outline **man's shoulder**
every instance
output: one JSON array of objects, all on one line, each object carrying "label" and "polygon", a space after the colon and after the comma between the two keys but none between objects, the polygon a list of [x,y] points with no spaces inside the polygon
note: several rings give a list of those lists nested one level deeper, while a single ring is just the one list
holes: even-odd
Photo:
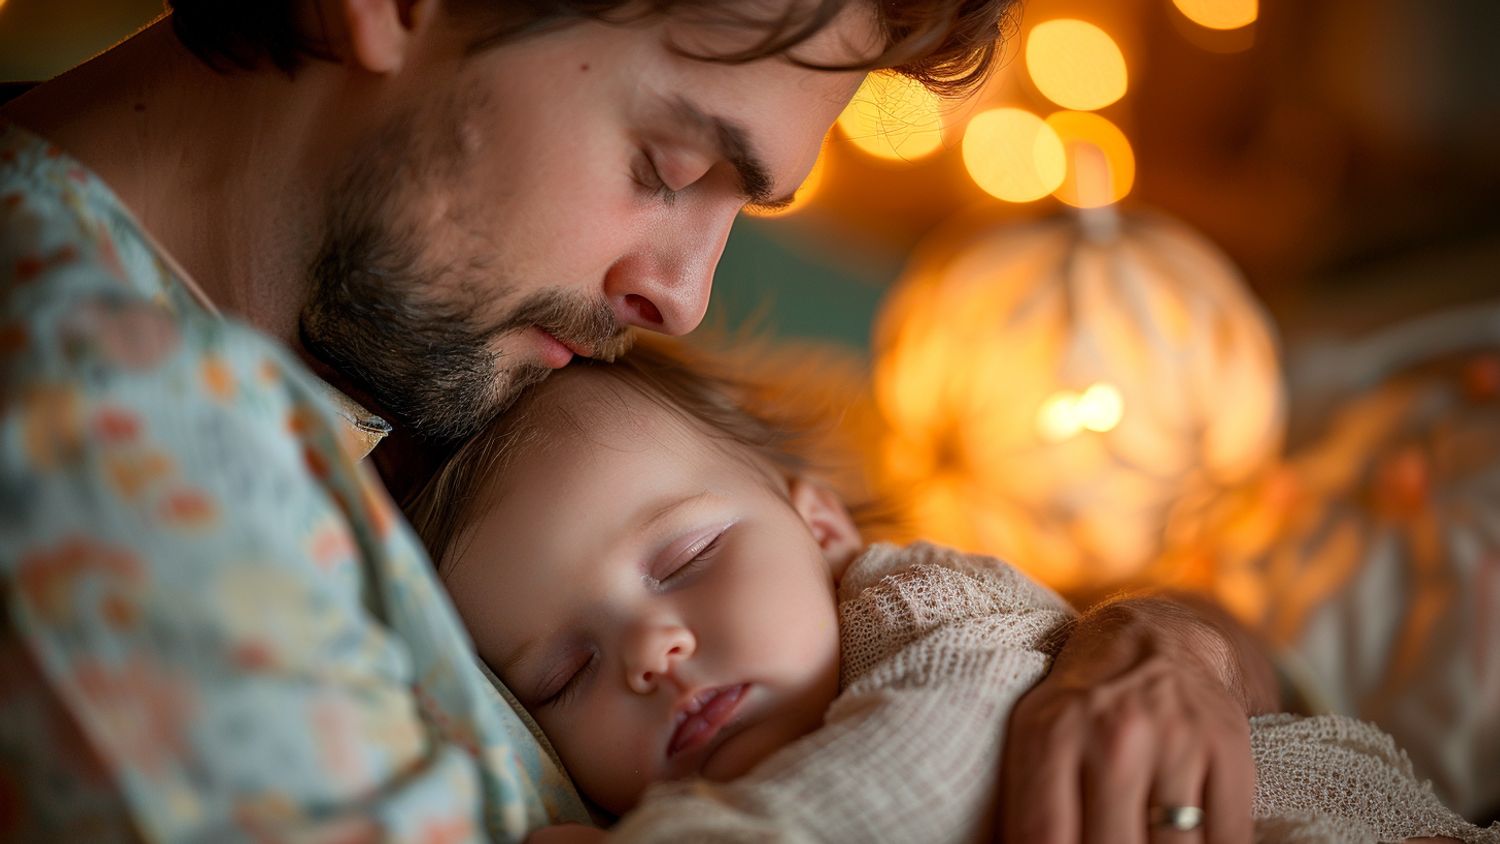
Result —
[{"label": "man's shoulder", "polygon": [[302,465],[307,438],[336,439],[341,431],[322,389],[290,351],[246,325],[223,319],[198,304],[183,288],[164,257],[107,187],[85,168],[43,140],[13,126],[0,126],[0,422],[20,435],[0,442],[0,456],[9,471],[30,477],[66,466],[109,473],[118,448],[150,442],[159,463],[171,462],[182,473],[242,464],[244,479],[269,477],[248,464],[273,462],[273,454]]},{"label": "man's shoulder", "polygon": [[234,401],[253,392],[282,391],[303,392],[301,368],[287,350],[249,328],[218,317],[192,298],[166,257],[117,198],[92,172],[50,143],[14,125],[0,122],[0,374],[0,388],[13,412],[27,393],[65,388],[89,396],[136,394],[146,410],[167,414],[187,402],[205,399],[247,414],[269,409],[264,395],[246,403]]},{"label": "man's shoulder", "polygon": [[71,299],[135,297],[159,303],[172,310],[201,310],[143,228],[98,176],[53,144],[16,125],[0,120],[0,289],[4,294],[3,308],[8,321],[26,321],[37,312]]}]

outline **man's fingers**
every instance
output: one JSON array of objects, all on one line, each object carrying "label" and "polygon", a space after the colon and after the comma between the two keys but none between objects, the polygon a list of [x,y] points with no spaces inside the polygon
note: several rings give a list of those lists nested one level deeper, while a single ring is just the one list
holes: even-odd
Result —
[{"label": "man's fingers", "polygon": [[1248,726],[1238,705],[1221,687],[1183,671],[1179,664],[1152,656],[1129,671],[1091,686],[1078,686],[1055,674],[1020,702],[1009,721],[1002,778],[1000,827],[1006,841],[1048,844],[1092,844],[1106,841],[1127,844],[1249,844],[1253,839],[1251,808],[1255,780]]},{"label": "man's fingers", "polygon": [[1179,809],[1207,811],[1205,804],[1205,785],[1211,762],[1209,751],[1199,740],[1196,732],[1182,732],[1180,725],[1175,725],[1161,738],[1163,742],[1149,796],[1146,822],[1149,833],[1148,839],[1151,844],[1195,844],[1206,840],[1206,824],[1200,824],[1194,829],[1184,830],[1172,826],[1166,813]]},{"label": "man's fingers", "polygon": [[1214,844],[1250,844],[1253,838],[1252,802],[1255,785],[1255,766],[1249,750],[1249,735],[1248,726],[1243,719],[1237,719],[1230,725],[1230,732],[1215,745],[1216,757],[1208,774],[1204,789],[1208,840]]},{"label": "man's fingers", "polygon": [[1146,714],[1125,706],[1100,720],[1095,739],[1085,750],[1082,784],[1083,819],[1082,840],[1087,844],[1143,844],[1146,840],[1146,817],[1145,806],[1151,785],[1150,772],[1156,764],[1156,731]]},{"label": "man's fingers", "polygon": [[1005,801],[1001,811],[1005,841],[1015,844],[1077,844],[1080,835],[1079,748],[1076,735],[1066,735],[1054,724],[1049,728],[1029,731],[1012,731],[1007,744],[1003,769]]},{"label": "man's fingers", "polygon": [[[1194,844],[1205,841],[1217,841],[1211,837],[1205,837],[1208,833],[1203,783],[1204,775],[1200,767],[1196,772],[1196,787],[1187,786],[1188,777],[1178,777],[1175,786],[1154,791],[1148,801],[1146,816],[1147,840],[1152,844]],[[1204,812],[1195,819],[1184,818],[1182,812]],[[1177,824],[1178,820],[1184,821],[1181,827]]]},{"label": "man's fingers", "polygon": [[[1147,841],[1146,802],[1148,790],[1143,782],[1139,785],[1116,777],[1095,776],[1086,770],[1082,788],[1083,815],[1082,840],[1085,844],[1143,844]],[[1104,784],[1113,778],[1118,784],[1112,787]]]}]

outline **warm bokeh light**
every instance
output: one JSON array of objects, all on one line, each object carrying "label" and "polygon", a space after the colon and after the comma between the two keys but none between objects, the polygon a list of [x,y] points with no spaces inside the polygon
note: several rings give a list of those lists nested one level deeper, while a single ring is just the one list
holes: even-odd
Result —
[{"label": "warm bokeh light", "polygon": [[1037,419],[1038,432],[1046,442],[1062,442],[1086,430],[1101,433],[1108,432],[1118,426],[1123,415],[1123,399],[1118,388],[1109,383],[1094,383],[1081,394],[1071,390],[1058,391],[1047,398],[1038,410]]},{"label": "warm bokeh light", "polygon": [[792,214],[808,206],[819,191],[824,179],[826,164],[829,157],[829,142],[826,138],[814,164],[807,176],[797,189],[792,202],[787,206],[777,209],[758,208],[753,206],[747,206],[744,210],[745,215],[763,218],[774,218]]},{"label": "warm bokeh light", "polygon": [[1128,82],[1126,62],[1120,49],[1108,33],[1093,24],[1074,19],[1048,20],[1035,26],[1027,36],[1025,50],[1025,63],[1033,83],[1048,98],[1064,108],[1079,110],[1093,110],[1105,107],[1118,100],[1126,93]]},{"label": "warm bokeh light", "polygon": [[1258,0],[1173,0],[1174,4],[1187,18],[1204,27],[1219,30],[1230,30],[1240,28],[1255,22],[1258,16]]},{"label": "warm bokeh light", "polygon": [[1083,428],[1098,433],[1105,433],[1117,427],[1123,415],[1123,399],[1118,388],[1109,383],[1096,383],[1088,388],[1079,399],[1074,409]]},{"label": "warm bokeh light", "polygon": [[1060,442],[1079,434],[1082,428],[1076,409],[1079,395],[1072,391],[1060,391],[1050,396],[1039,408],[1037,416],[1038,433],[1046,442]]},{"label": "warm bokeh light", "polygon": [[998,108],[981,113],[973,118],[966,129],[962,144],[963,160],[969,175],[980,188],[999,199],[1020,203],[1039,199],[1053,192],[1062,184],[1067,171],[1064,147],[1056,132],[1035,114],[1019,108]]},{"label": "warm bokeh light", "polygon": [[897,74],[878,72],[869,75],[837,120],[838,127],[858,149],[882,159],[910,161],[925,157],[942,147],[942,99],[916,81]]},{"label": "warm bokeh light", "polygon": [[1131,145],[1123,132],[1106,118],[1093,113],[1069,111],[1055,113],[1046,118],[1046,122],[1061,140],[1066,156],[1067,170],[1065,179],[1055,192],[1057,198],[1070,205],[1082,208],[1093,208],[1117,202],[1129,194],[1134,182],[1135,160]]}]

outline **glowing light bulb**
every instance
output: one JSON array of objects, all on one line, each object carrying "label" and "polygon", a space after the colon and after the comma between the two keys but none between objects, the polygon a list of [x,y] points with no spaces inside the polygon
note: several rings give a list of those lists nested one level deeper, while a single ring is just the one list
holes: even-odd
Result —
[{"label": "glowing light bulb", "polygon": [[1052,443],[1062,442],[1078,434],[1083,428],[1078,409],[1079,396],[1075,391],[1065,390],[1053,394],[1044,401],[1038,410],[1036,419],[1038,432],[1044,441]]},{"label": "glowing light bulb", "polygon": [[1258,17],[1258,0],[1173,0],[1174,4],[1187,18],[1206,28],[1218,30],[1229,30],[1241,28],[1255,22]]},{"label": "glowing light bulb", "polygon": [[1097,382],[1089,387],[1078,398],[1073,408],[1081,428],[1101,433],[1109,431],[1117,427],[1123,416],[1123,399],[1119,390],[1111,384]]},{"label": "glowing light bulb", "polygon": [[1056,19],[1037,24],[1026,38],[1025,63],[1033,83],[1046,97],[1064,108],[1087,111],[1102,108],[1120,99],[1127,92],[1128,75],[1124,55],[1113,39],[1098,26],[1077,19]]},{"label": "glowing light bulb", "polygon": [[962,156],[969,175],[978,186],[993,196],[1011,202],[1029,202],[1050,194],[1062,184],[1067,168],[1063,145],[1056,132],[1035,114],[1019,108],[997,108],[976,115],[969,123],[962,142]]},{"label": "glowing light bulb", "polygon": [[877,72],[869,75],[837,120],[837,125],[854,145],[866,153],[887,160],[911,161],[927,156],[942,147],[941,99],[916,81],[896,74]]},{"label": "glowing light bulb", "polygon": [[1109,120],[1094,113],[1069,111],[1055,113],[1045,119],[1060,139],[1066,154],[1067,176],[1053,194],[1060,200],[1075,207],[1086,208],[1098,207],[1117,202],[1127,196],[1133,186],[1136,166],[1132,147],[1124,133]]}]

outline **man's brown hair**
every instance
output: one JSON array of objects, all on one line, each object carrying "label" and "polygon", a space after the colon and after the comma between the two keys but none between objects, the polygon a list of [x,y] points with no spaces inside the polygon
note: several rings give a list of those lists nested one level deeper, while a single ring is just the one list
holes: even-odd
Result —
[{"label": "man's brown hair", "polygon": [[[996,60],[999,39],[1011,32],[1017,0],[807,0],[788,4],[780,15],[758,16],[745,7],[762,5],[710,0],[446,0],[449,13],[473,22],[477,34],[471,49],[478,50],[584,19],[623,22],[683,11],[702,15],[705,22],[734,24],[761,33],[754,43],[742,51],[716,55],[687,54],[708,62],[741,63],[784,54],[823,29],[851,2],[873,5],[887,43],[883,53],[855,66],[839,67],[804,65],[829,70],[893,70],[943,94],[960,94],[979,86]],[[324,41],[298,20],[302,0],[167,0],[175,32],[184,45],[215,69],[252,68],[267,60],[289,74],[307,58],[324,59],[332,57]]]}]

